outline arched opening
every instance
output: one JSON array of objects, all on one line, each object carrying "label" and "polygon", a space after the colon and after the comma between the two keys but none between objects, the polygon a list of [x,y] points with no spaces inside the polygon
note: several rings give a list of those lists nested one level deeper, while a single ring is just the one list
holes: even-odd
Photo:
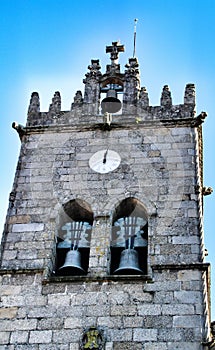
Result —
[{"label": "arched opening", "polygon": [[135,198],[131,197],[124,200],[117,207],[113,216],[112,228],[111,251],[111,261],[110,272],[111,274],[126,275],[132,275],[147,274],[147,257],[148,235],[148,216],[145,208],[142,203]]},{"label": "arched opening", "polygon": [[55,275],[65,276],[82,275],[87,274],[89,263],[89,257],[91,234],[93,219],[93,213],[89,204],[84,201],[79,199],[75,199],[63,204],[61,212],[59,213],[57,233],[56,262],[56,268]]}]

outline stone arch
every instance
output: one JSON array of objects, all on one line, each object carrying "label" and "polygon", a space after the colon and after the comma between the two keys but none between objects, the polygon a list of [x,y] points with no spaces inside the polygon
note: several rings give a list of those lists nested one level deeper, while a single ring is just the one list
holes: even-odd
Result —
[{"label": "stone arch", "polygon": [[144,201],[143,198],[138,193],[134,192],[135,193],[129,192],[125,194],[123,194],[118,196],[117,201],[116,198],[112,199],[106,206],[106,208],[105,208],[107,212],[110,212],[111,216],[114,216],[116,209],[123,201],[129,199],[129,198],[133,198],[141,204],[147,214],[148,219],[152,216],[156,216],[157,212],[157,207],[155,203],[147,198],[148,197],[144,197]]},{"label": "stone arch", "polygon": [[[115,208],[112,219],[111,248],[111,264],[110,271],[114,274],[130,274],[134,275],[143,274],[147,274],[147,262],[148,230],[148,220],[149,216],[146,208],[141,201],[134,197],[128,197],[121,201]],[[128,268],[122,268],[122,256],[127,255]],[[136,262],[134,264],[134,258]]]},{"label": "stone arch", "polygon": [[[58,214],[57,223],[57,228],[56,265],[55,273],[58,275],[78,275],[87,273],[89,262],[89,257],[91,234],[94,216],[90,204],[83,200],[75,198],[77,199],[72,199],[62,204]],[[70,258],[70,266],[65,266]],[[79,268],[74,265],[79,265]]]},{"label": "stone arch", "polygon": [[62,205],[64,212],[74,221],[81,221],[85,220],[86,221],[90,224],[92,225],[93,221],[93,212],[89,203],[81,199],[78,198],[70,200]]},{"label": "stone arch", "polygon": [[116,207],[114,212],[113,219],[114,221],[117,217],[134,216],[141,216],[148,220],[148,215],[146,207],[143,205],[141,201],[134,197],[127,197],[119,203]]}]

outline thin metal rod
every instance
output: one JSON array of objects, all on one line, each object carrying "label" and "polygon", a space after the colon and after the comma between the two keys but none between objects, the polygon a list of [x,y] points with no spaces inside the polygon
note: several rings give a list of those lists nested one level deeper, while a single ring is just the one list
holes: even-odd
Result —
[{"label": "thin metal rod", "polygon": [[133,55],[133,59],[135,57],[136,51],[136,27],[138,19],[135,18],[134,21],[134,44]]},{"label": "thin metal rod", "polygon": [[83,229],[83,226],[84,222],[75,222],[71,223],[71,250],[78,250],[78,245],[81,238],[81,234]]},{"label": "thin metal rod", "polygon": [[134,241],[136,236],[135,234],[137,226],[137,217],[124,217],[124,229],[125,245],[125,249],[134,249]]}]

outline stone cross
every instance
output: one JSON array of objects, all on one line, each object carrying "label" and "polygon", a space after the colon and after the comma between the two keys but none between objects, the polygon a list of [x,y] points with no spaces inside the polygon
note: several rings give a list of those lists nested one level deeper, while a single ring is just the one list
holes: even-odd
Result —
[{"label": "stone cross", "polygon": [[113,64],[117,64],[119,53],[120,52],[124,52],[124,45],[120,45],[120,43],[118,42],[112,42],[112,45],[110,46],[106,46],[106,53],[110,53],[110,57],[112,65]]}]

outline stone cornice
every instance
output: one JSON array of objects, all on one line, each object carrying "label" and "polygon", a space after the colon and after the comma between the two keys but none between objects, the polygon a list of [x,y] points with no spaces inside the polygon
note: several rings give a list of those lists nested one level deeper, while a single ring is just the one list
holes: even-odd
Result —
[{"label": "stone cornice", "polygon": [[[122,120],[115,121],[108,127],[110,128],[105,128],[105,124],[101,122],[89,124],[90,123],[81,123],[72,125],[70,124],[41,125],[35,126],[31,126],[23,127],[24,135],[35,133],[50,132],[63,132],[76,131],[80,132],[97,130],[98,129],[106,131],[106,130],[125,129],[142,129],[150,127],[154,128],[162,126],[169,127],[198,127],[195,122],[195,119],[191,118],[178,119],[154,120],[139,121],[135,115],[130,117],[122,115],[118,117]],[[99,116],[100,118],[103,116]]]},{"label": "stone cornice", "polygon": [[204,271],[208,272],[210,267],[210,263],[192,263],[188,264],[168,264],[156,265],[152,265],[151,267],[153,271],[160,270],[197,270]]},{"label": "stone cornice", "polygon": [[42,269],[0,269],[0,275],[11,275],[26,274],[30,275],[35,274],[43,274],[44,270],[44,269],[40,268]]}]

